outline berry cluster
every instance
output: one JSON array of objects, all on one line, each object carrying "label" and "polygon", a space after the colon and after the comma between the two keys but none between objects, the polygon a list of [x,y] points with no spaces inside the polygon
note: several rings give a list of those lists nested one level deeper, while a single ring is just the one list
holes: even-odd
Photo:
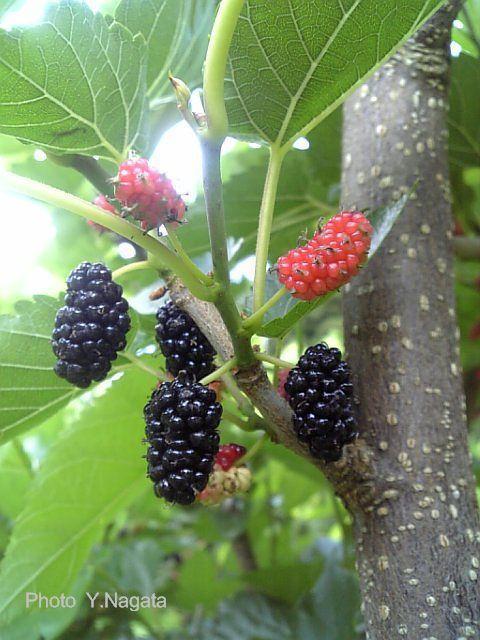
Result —
[{"label": "berry cluster", "polygon": [[128,314],[128,303],[122,296],[122,287],[112,281],[111,271],[104,264],[84,262],[71,272],[67,280],[67,292],[65,296],[65,306],[61,307],[56,314],[55,325],[52,338],[52,349],[58,359],[54,369],[57,375],[82,388],[88,387],[92,381],[99,381],[105,378],[118,351],[124,349],[126,342],[126,334],[131,326]]},{"label": "berry cluster", "polygon": [[117,176],[113,179],[115,187],[115,197],[121,204],[125,211],[141,222],[141,227],[145,230],[154,229],[165,223],[178,223],[184,218],[186,207],[184,201],[174,188],[171,181],[163,174],[150,165],[147,159],[133,156],[126,161],[120,164]]},{"label": "berry cluster", "polygon": [[350,371],[348,365],[342,360],[340,351],[335,348],[330,348],[324,343],[308,348],[297,364],[289,373],[284,389],[289,396],[289,403],[294,411],[293,426],[299,440],[308,445],[312,456],[328,462],[337,461],[341,458],[343,446],[353,441],[357,435],[353,406],[353,386],[350,381]]},{"label": "berry cluster", "polygon": [[210,476],[206,488],[196,498],[204,504],[211,505],[218,504],[224,500],[236,494],[248,491],[251,485],[251,472],[245,465],[236,466],[237,461],[245,455],[246,450],[243,446],[232,443],[221,446],[215,458],[214,469]]},{"label": "berry cluster", "polygon": [[217,430],[222,414],[222,407],[215,399],[215,392],[202,385],[192,382],[182,376],[172,382],[163,382],[153,393],[144,410],[146,425],[146,439],[149,445],[147,454],[148,468],[148,475],[154,484],[155,494],[170,502],[188,505],[195,501],[197,493],[204,490],[214,466],[214,460],[219,448],[219,435]]},{"label": "berry cluster", "polygon": [[313,238],[304,245],[290,251],[277,261],[278,279],[295,297],[308,301],[334,290],[347,282],[356,274],[367,257],[370,246],[373,227],[362,212],[342,212],[329,220],[324,227],[315,234]]},{"label": "berry cluster", "polygon": [[214,369],[213,360],[216,352],[210,343],[190,316],[177,307],[174,303],[170,302],[159,309],[157,313],[156,338],[163,354],[166,358],[166,368],[173,376],[177,376],[180,371],[185,371],[191,376],[198,380],[210,374]]}]

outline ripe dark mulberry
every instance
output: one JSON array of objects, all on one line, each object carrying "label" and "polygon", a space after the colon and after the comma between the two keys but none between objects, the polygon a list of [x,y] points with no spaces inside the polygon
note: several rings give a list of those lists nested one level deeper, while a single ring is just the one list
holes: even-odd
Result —
[{"label": "ripe dark mulberry", "polygon": [[222,414],[222,406],[215,399],[215,392],[200,384],[188,380],[183,375],[172,382],[163,382],[153,393],[144,410],[146,425],[146,440],[149,445],[147,455],[148,475],[154,484],[154,493],[170,502],[185,505],[194,503],[197,493],[205,489],[209,476],[213,469],[215,457],[219,449],[219,434],[217,430]]},{"label": "ripe dark mulberry", "polygon": [[57,375],[78,387],[86,388],[94,381],[104,380],[111,367],[111,363],[117,356],[117,352],[126,347],[126,335],[130,327],[130,319],[128,313],[128,303],[122,296],[122,287],[112,281],[112,273],[104,264],[84,262],[71,272],[67,280],[67,291],[65,297],[65,306],[61,307],[56,314],[55,325],[52,337],[52,349],[58,359],[54,369]]},{"label": "ripe dark mulberry", "polygon": [[185,371],[192,377],[199,380],[213,372],[214,368],[213,360],[216,352],[210,343],[190,316],[177,307],[174,303],[170,302],[158,310],[157,315],[156,336],[161,350],[166,359],[166,368],[173,376],[177,376],[180,371]]},{"label": "ripe dark mulberry", "polygon": [[295,432],[299,440],[308,445],[312,456],[328,462],[337,461],[341,458],[343,446],[353,441],[357,435],[357,426],[353,406],[353,386],[350,381],[350,370],[346,362],[341,360],[341,352],[335,348],[330,348],[324,343],[308,348],[297,364],[289,373],[285,386],[285,390],[289,397],[289,402],[294,412],[293,424]]}]

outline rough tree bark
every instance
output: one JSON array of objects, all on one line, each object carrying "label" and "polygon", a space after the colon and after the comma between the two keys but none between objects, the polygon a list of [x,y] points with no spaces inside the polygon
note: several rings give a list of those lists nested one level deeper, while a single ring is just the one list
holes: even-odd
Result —
[{"label": "rough tree bark", "polygon": [[366,508],[354,508],[357,556],[369,640],[403,636],[418,640],[457,640],[480,637],[480,529],[474,483],[469,460],[454,297],[446,118],[448,94],[450,24],[459,3],[450,3],[346,102],[344,110],[343,181],[342,205],[376,208],[407,192],[418,179],[416,198],[412,200],[377,255],[344,295],[346,347],[352,368],[356,375],[362,436],[373,453],[377,502]]}]

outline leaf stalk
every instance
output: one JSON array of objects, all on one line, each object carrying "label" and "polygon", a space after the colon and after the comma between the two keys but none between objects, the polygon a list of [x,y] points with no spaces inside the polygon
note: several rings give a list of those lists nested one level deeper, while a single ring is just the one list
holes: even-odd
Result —
[{"label": "leaf stalk", "polygon": [[257,237],[255,274],[254,281],[254,312],[259,311],[264,303],[266,283],[266,276],[268,256],[274,211],[281,169],[286,152],[278,147],[271,145],[269,162],[260,211],[259,226]]}]

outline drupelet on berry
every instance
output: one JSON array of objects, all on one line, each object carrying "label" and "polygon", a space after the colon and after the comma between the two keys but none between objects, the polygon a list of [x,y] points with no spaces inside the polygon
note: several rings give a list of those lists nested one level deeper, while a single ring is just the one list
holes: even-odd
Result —
[{"label": "drupelet on berry", "polygon": [[134,156],[120,164],[117,176],[113,180],[115,188],[115,198],[122,204],[124,211],[129,213],[136,219],[140,221],[143,229],[147,230],[156,228],[167,223],[178,223],[184,218],[186,207],[182,198],[176,191],[172,183],[166,176],[150,165],[147,159]]},{"label": "drupelet on berry", "polygon": [[129,308],[128,303],[122,296],[122,287],[112,281],[112,273],[104,264],[83,262],[71,272],[67,280],[67,291],[65,297],[65,305],[58,310],[55,320],[55,326],[52,337],[52,348],[58,359],[54,369],[58,376],[81,388],[88,387],[92,381],[99,381],[104,379],[111,367],[111,363],[126,345],[126,335],[130,327]]},{"label": "drupelet on berry", "polygon": [[278,280],[297,298],[308,301],[334,290],[346,283],[357,274],[361,265],[366,261],[371,242],[373,227],[363,213],[359,212],[344,211],[330,219],[321,230],[316,233],[313,238],[304,245],[292,250],[277,260]]},{"label": "drupelet on berry", "polygon": [[346,362],[342,361],[340,351],[335,348],[329,348],[327,344],[321,343],[308,349],[288,375],[285,385],[285,390],[289,397],[289,403],[294,412],[293,427],[299,441],[308,445],[311,455],[327,462],[338,461],[341,457],[343,447],[353,441],[357,435],[357,427],[353,403],[353,386],[350,380],[350,371]]},{"label": "drupelet on berry", "polygon": [[146,425],[146,440],[149,445],[147,455],[148,475],[154,484],[155,494],[169,502],[187,505],[194,502],[198,493],[204,490],[214,466],[215,457],[219,449],[219,434],[217,430],[222,414],[222,407],[215,399],[215,392],[198,383],[192,382],[182,374],[174,382],[163,382],[154,391],[144,410]]},{"label": "drupelet on berry", "polygon": [[157,312],[156,338],[162,352],[166,359],[166,368],[173,376],[177,376],[180,371],[185,371],[198,380],[212,373],[214,369],[214,357],[216,353],[213,347],[192,318],[173,303],[173,301],[159,308]]}]

